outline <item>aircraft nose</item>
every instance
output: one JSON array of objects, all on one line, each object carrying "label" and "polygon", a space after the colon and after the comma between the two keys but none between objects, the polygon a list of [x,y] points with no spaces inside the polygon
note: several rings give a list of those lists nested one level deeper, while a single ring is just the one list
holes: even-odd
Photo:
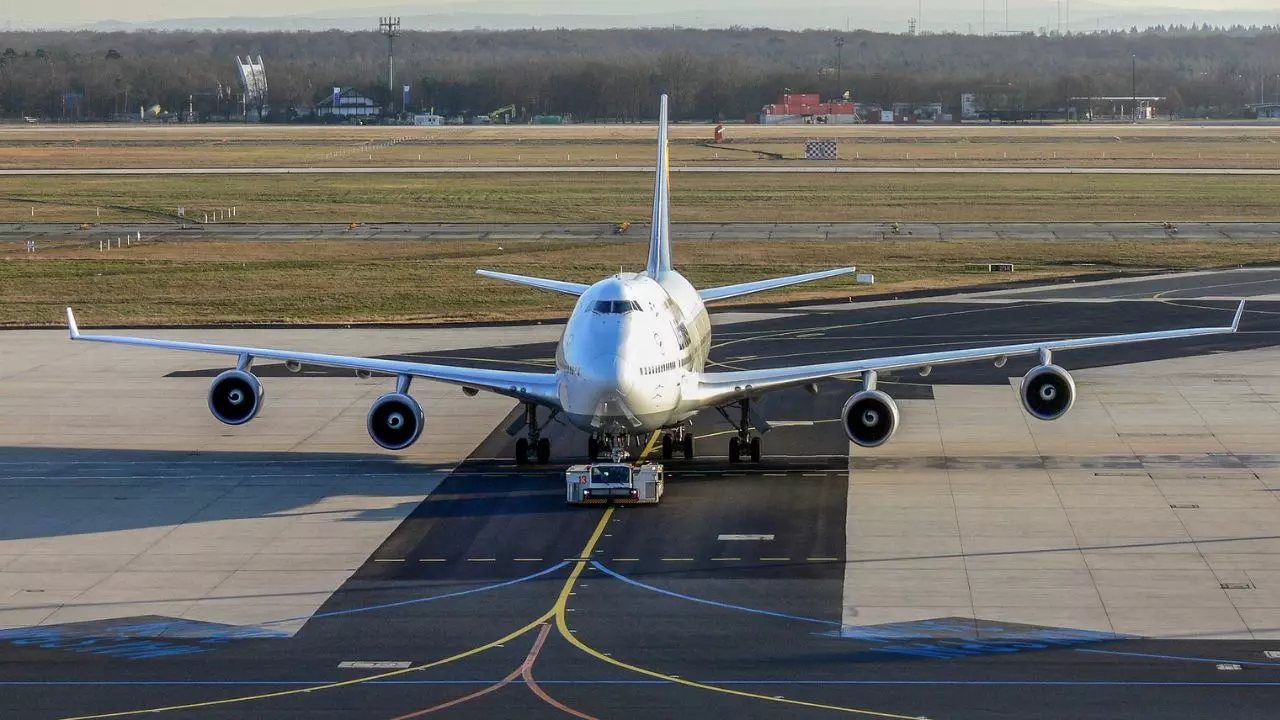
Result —
[{"label": "aircraft nose", "polygon": [[615,353],[603,353],[595,357],[588,367],[587,373],[598,388],[603,391],[615,390],[623,395],[627,394],[634,383],[634,379],[620,356]]}]

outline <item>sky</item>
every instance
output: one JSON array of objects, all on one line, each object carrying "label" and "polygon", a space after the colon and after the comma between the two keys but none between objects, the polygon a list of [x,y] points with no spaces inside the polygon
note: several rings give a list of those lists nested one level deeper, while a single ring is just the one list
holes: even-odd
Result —
[{"label": "sky", "polygon": [[[202,0],[73,0],[0,0],[0,15],[14,28],[81,26],[107,20],[142,22],[180,18],[234,17],[273,17],[295,15],[321,15],[338,17],[377,16],[379,12],[399,14],[427,14],[450,10],[473,12],[509,12],[533,15],[565,11],[566,3],[561,0],[451,0],[428,3],[399,4],[392,0],[221,0],[214,2]],[[1095,0],[1117,10],[1155,7],[1201,10],[1275,11],[1278,0]],[[717,9],[737,6],[759,8],[766,3],[759,0],[651,0],[643,4],[646,12],[687,12],[702,5]],[[630,14],[637,6],[633,0],[593,0],[588,3],[571,3],[577,13],[588,7],[596,15]],[[958,10],[966,7],[977,8],[982,0],[926,0],[925,18],[931,10]],[[1013,5],[1051,7],[1055,0],[1013,0]],[[1002,5],[1001,0],[986,0],[989,14]],[[817,4],[835,6],[841,4],[828,0]],[[1076,0],[1075,4],[1083,6],[1088,0]]]}]

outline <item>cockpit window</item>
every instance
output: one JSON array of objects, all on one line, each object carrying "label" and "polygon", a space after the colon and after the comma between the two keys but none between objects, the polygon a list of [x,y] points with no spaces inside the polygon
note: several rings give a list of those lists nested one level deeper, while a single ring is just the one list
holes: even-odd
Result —
[{"label": "cockpit window", "polygon": [[593,308],[593,312],[604,314],[624,314],[633,311],[640,311],[641,307],[638,302],[625,300],[601,300],[596,302]]}]

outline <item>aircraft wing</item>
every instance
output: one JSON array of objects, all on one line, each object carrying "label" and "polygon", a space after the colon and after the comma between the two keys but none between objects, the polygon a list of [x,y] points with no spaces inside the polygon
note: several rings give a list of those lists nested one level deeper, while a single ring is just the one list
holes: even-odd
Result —
[{"label": "aircraft wing", "polygon": [[85,335],[80,333],[72,310],[67,308],[67,317],[71,340],[77,340],[219,354],[278,361],[294,361],[304,364],[423,378],[496,393],[553,407],[559,407],[557,379],[555,373],[520,372],[346,356],[269,349],[109,335]]},{"label": "aircraft wing", "polygon": [[476,274],[485,277],[539,288],[576,296],[582,295],[589,287],[588,285],[499,272],[480,269],[476,270]]},{"label": "aircraft wing", "polygon": [[684,396],[707,406],[717,405],[768,391],[830,379],[853,376],[870,371],[890,371],[983,360],[1049,353],[1060,350],[1082,349],[1151,341],[1236,332],[1245,307],[1242,300],[1230,326],[1191,328],[1141,333],[1089,337],[905,355],[759,370],[700,373],[696,390]]},{"label": "aircraft wing", "polygon": [[856,267],[847,267],[791,276],[775,278],[706,289],[698,291],[700,298],[705,302],[721,300],[806,282],[819,280],[855,272]]}]

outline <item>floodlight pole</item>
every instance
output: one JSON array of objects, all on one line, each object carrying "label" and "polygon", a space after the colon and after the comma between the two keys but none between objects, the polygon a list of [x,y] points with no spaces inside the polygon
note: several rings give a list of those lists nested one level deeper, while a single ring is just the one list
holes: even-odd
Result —
[{"label": "floodlight pole", "polygon": [[1136,52],[1130,55],[1132,60],[1131,73],[1131,95],[1132,105],[1131,109],[1133,122],[1137,123],[1138,115],[1136,101]]},{"label": "floodlight pole", "polygon": [[836,68],[837,74],[837,96],[843,98],[842,73],[842,49],[846,42],[843,36],[835,36],[834,41],[837,51],[837,64]]},{"label": "floodlight pole", "polygon": [[388,105],[393,107],[395,94],[394,75],[394,38],[400,34],[401,19],[397,17],[379,17],[379,31],[388,38]]}]

